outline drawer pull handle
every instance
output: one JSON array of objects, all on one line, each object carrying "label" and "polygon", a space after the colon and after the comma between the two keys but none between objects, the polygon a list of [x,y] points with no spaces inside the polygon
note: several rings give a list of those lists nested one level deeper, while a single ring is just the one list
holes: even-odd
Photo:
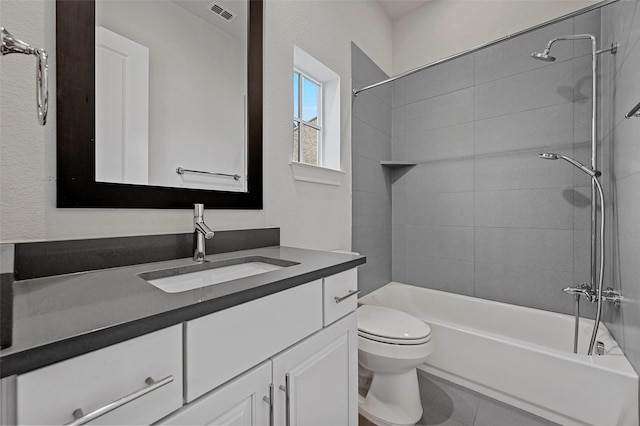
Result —
[{"label": "drawer pull handle", "polygon": [[291,426],[291,416],[290,393],[290,374],[286,372],[285,377],[285,386],[279,385],[279,389],[285,392],[285,401],[286,409],[285,426]]},{"label": "drawer pull handle", "polygon": [[269,404],[269,424],[270,426],[274,426],[274,402],[273,404],[274,398],[274,386],[272,382],[269,387],[269,397],[265,396],[263,397],[263,401]]},{"label": "drawer pull handle", "polygon": [[360,293],[361,293],[361,290],[351,290],[347,295],[340,297],[337,296],[334,298],[336,303],[339,303],[351,297]]},{"label": "drawer pull handle", "polygon": [[174,377],[171,375],[156,382],[150,376],[145,380],[146,386],[117,400],[112,402],[85,415],[80,408],[73,411],[74,421],[67,424],[67,426],[72,425],[76,426],[85,424],[110,412],[124,405],[149,393],[173,381]]}]

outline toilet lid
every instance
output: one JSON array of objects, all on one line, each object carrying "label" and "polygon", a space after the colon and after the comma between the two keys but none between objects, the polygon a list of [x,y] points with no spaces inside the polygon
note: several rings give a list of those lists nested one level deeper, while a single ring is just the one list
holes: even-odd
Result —
[{"label": "toilet lid", "polygon": [[419,344],[430,340],[430,327],[422,321],[404,312],[386,307],[370,305],[364,305],[357,309],[358,321],[358,332],[360,336],[387,343],[402,344]]}]

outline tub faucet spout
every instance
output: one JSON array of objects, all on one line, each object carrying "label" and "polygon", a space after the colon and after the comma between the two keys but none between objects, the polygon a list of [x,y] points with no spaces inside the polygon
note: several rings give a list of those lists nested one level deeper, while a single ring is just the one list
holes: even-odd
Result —
[{"label": "tub faucet spout", "polygon": [[597,298],[595,293],[588,284],[576,284],[575,286],[566,287],[562,291],[567,294],[571,294],[580,296],[584,296],[588,301],[595,302]]},{"label": "tub faucet spout", "polygon": [[205,239],[212,239],[215,233],[208,227],[204,221],[204,204],[194,204],[194,253],[193,260],[199,263],[202,263],[206,261],[205,243]]}]

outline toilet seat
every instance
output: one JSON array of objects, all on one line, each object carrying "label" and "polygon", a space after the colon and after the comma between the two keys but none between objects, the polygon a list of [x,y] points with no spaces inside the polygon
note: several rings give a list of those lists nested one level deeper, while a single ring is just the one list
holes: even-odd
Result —
[{"label": "toilet seat", "polygon": [[381,336],[372,335],[358,330],[358,336],[366,339],[378,342],[397,345],[418,345],[426,343],[430,341],[432,337],[428,336],[421,339],[397,339]]},{"label": "toilet seat", "polygon": [[358,321],[358,334],[360,337],[383,343],[398,345],[419,345],[431,341],[431,331],[429,325],[418,319],[404,312],[386,307],[371,305],[364,305],[357,309]]}]

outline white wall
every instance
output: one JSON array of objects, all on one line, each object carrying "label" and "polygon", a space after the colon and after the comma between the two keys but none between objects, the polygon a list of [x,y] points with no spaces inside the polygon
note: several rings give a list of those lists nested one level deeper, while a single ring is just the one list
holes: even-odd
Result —
[{"label": "white wall", "polygon": [[420,8],[394,21],[393,26],[393,75],[398,74],[475,47],[599,2],[598,0],[511,0],[507,1],[493,0],[432,0]]},{"label": "white wall", "polygon": [[341,169],[347,171],[341,186],[337,187],[296,181],[292,181],[289,167],[267,167],[265,174],[265,187],[270,196],[266,198],[267,225],[281,224],[282,239],[296,246],[331,248],[332,243],[337,242],[334,247],[350,248],[351,234],[351,61],[351,39],[387,70],[391,68],[391,23],[376,2],[330,1],[268,1],[266,11],[266,40],[267,44],[265,78],[265,164],[285,165],[291,158],[292,81],[293,51],[294,44],[321,62],[341,77]]},{"label": "white wall", "polygon": [[[376,2],[290,1],[269,0],[266,4],[265,20],[264,165],[264,211],[211,210],[206,213],[207,222],[215,229],[233,229],[272,226],[282,227],[282,244],[322,249],[350,249],[351,233],[350,84],[350,41],[354,41],[386,71],[391,72],[391,23]],[[46,127],[37,125],[35,109],[34,58],[12,55],[0,58],[0,242],[9,242],[188,232],[192,231],[192,218],[187,210],[101,209],[56,209],[55,204],[55,142],[55,2],[47,0],[1,0],[0,5],[0,20],[14,35],[47,50],[51,56],[50,119]],[[342,168],[347,172],[341,186],[336,187],[293,181],[288,163],[291,157],[292,64],[294,43],[324,63],[341,76],[342,112]]]}]

